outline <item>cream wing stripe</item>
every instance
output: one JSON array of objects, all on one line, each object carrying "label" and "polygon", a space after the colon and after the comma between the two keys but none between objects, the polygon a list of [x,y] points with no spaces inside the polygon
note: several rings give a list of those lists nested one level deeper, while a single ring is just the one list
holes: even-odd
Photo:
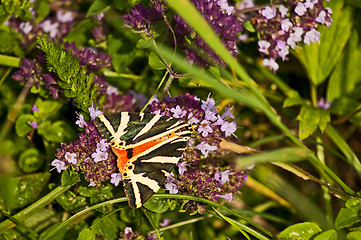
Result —
[{"label": "cream wing stripe", "polygon": [[176,164],[178,163],[179,157],[160,156],[157,156],[149,159],[141,160],[141,162],[152,163],[169,163]]},{"label": "cream wing stripe", "polygon": [[[120,123],[117,132],[113,134],[114,139],[117,139],[114,141],[120,141],[120,137],[126,133],[125,129],[128,125],[130,118],[128,112],[122,112],[121,114]],[[114,133],[114,130],[113,131]]]},{"label": "cream wing stripe", "polygon": [[140,136],[148,132],[159,120],[162,116],[160,115],[154,115],[154,116],[141,130],[133,139],[133,141],[139,137]]}]

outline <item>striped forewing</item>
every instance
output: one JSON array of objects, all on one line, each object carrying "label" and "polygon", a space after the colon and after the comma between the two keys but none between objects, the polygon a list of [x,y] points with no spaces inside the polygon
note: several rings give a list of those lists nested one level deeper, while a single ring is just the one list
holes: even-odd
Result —
[{"label": "striped forewing", "polygon": [[113,148],[120,148],[125,149],[129,152],[132,152],[133,148],[138,148],[144,146],[150,141],[163,140],[156,144],[135,155],[130,155],[124,171],[122,172],[123,182],[129,205],[133,208],[138,208],[151,197],[154,193],[158,191],[165,180],[178,162],[182,155],[192,131],[190,125],[177,119],[159,115],[130,113],[121,113],[99,116],[95,121],[96,125],[101,135],[109,142],[118,143],[124,141],[125,145],[113,145]]}]

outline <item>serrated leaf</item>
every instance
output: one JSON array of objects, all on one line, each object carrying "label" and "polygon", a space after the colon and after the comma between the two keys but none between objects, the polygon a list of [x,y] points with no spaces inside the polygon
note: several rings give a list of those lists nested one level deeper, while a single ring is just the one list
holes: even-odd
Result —
[{"label": "serrated leaf", "polygon": [[34,128],[29,125],[29,122],[33,122],[35,119],[33,115],[31,114],[21,114],[17,119],[15,123],[15,129],[18,135],[22,137],[29,133],[30,132],[34,130]]},{"label": "serrated leaf", "polygon": [[300,121],[299,128],[299,138],[304,139],[311,135],[317,128],[318,127],[323,131],[326,127],[328,123],[329,121],[330,123],[330,114],[329,112],[322,109],[313,107],[308,105],[303,105],[300,112],[296,119]]},{"label": "serrated leaf", "polygon": [[148,62],[151,68],[155,70],[161,70],[166,69],[166,68],[164,64],[155,52],[150,52]]},{"label": "serrated leaf", "polygon": [[339,229],[351,226],[352,225],[361,221],[360,215],[361,213],[361,209],[360,207],[358,208],[341,208],[336,218],[335,223],[336,228]]},{"label": "serrated leaf", "polygon": [[329,6],[333,11],[332,17],[333,21],[331,27],[319,26],[319,32],[321,33],[320,44],[318,42],[312,43],[309,46],[305,45],[301,48],[295,48],[296,55],[300,60],[304,66],[311,81],[317,86],[326,80],[340,58],[345,45],[350,36],[352,27],[352,7],[343,4],[343,1],[330,1]]},{"label": "serrated leaf", "polygon": [[82,230],[77,239],[78,240],[95,240],[95,236],[91,230],[87,228],[86,228]]},{"label": "serrated leaf", "polygon": [[303,222],[305,223],[301,223],[293,225],[287,228],[281,232],[278,236],[279,239],[282,240],[290,239],[295,240],[308,240],[310,239],[322,231],[320,227],[317,224],[309,222]]},{"label": "serrated leaf", "polygon": [[140,49],[144,49],[152,47],[153,43],[153,41],[151,40],[140,39],[137,43],[136,46],[136,48]]},{"label": "serrated leaf", "polygon": [[167,202],[167,199],[161,199],[153,197],[152,197],[146,202],[145,202],[143,206],[149,210],[156,213],[162,213],[166,212],[169,208],[169,206]]}]

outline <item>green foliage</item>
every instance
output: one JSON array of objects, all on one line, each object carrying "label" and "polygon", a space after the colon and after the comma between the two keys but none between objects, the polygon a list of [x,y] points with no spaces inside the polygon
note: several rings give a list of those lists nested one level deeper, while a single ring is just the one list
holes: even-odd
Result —
[{"label": "green foliage", "polygon": [[85,66],[81,66],[78,60],[73,58],[71,50],[65,50],[63,45],[59,44],[57,40],[53,42],[43,37],[38,37],[39,48],[45,53],[49,71],[54,72],[58,75],[60,80],[58,83],[60,87],[64,90],[64,95],[65,97],[74,99],[78,108],[85,114],[89,112],[88,108],[95,105],[98,103],[101,107],[105,100],[105,94],[98,98],[97,94],[98,86],[93,85],[94,77],[94,73],[89,73]]}]

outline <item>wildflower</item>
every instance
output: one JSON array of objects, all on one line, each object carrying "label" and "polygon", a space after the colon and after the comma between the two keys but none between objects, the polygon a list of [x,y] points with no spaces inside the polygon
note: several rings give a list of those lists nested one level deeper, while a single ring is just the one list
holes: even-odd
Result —
[{"label": "wildflower", "polygon": [[216,151],[218,148],[215,146],[211,146],[211,145],[207,143],[201,142],[201,143],[193,148],[200,150],[202,154],[206,157],[207,157],[209,152]]},{"label": "wildflower", "polygon": [[77,114],[78,116],[77,118],[79,119],[74,123],[77,125],[81,128],[83,128],[87,126],[87,124],[85,120],[84,121],[84,116],[81,114]]},{"label": "wildflower", "polygon": [[108,156],[108,153],[106,152],[101,151],[97,150],[96,152],[92,153],[91,157],[93,158],[94,162],[97,162],[95,163],[102,161],[107,160]]},{"label": "wildflower", "polygon": [[295,13],[300,16],[303,16],[307,10],[303,3],[299,2],[298,2],[295,9]]},{"label": "wildflower", "polygon": [[[228,107],[225,107],[225,110],[221,117],[222,118],[230,118],[234,119],[235,118],[231,111],[232,108]],[[218,115],[218,119],[220,118]]]},{"label": "wildflower", "polygon": [[29,34],[31,31],[33,27],[30,22],[22,22],[19,27],[20,30],[25,34]]},{"label": "wildflower", "polygon": [[327,102],[324,98],[320,98],[320,100],[318,102],[318,107],[323,108],[321,109],[327,110],[331,107],[332,103],[333,102]]},{"label": "wildflower", "polygon": [[267,7],[263,10],[262,11],[262,16],[263,16],[267,19],[269,20],[270,19],[274,18],[276,16],[276,12],[275,8]]},{"label": "wildflower", "polygon": [[268,48],[272,45],[268,42],[269,41],[262,40],[258,41],[259,51],[259,52],[263,53],[267,53],[268,52]]},{"label": "wildflower", "polygon": [[109,144],[105,141],[107,140],[103,139],[98,143],[97,144],[97,151],[107,151],[109,148]]},{"label": "wildflower", "polygon": [[31,110],[34,112],[39,111],[36,104],[34,104]]},{"label": "wildflower", "polygon": [[225,199],[229,201],[230,202],[234,201],[233,200],[232,195],[233,197],[232,193],[226,193],[228,194],[220,195],[220,197]]},{"label": "wildflower", "polygon": [[90,113],[91,119],[93,120],[100,115],[104,114],[102,113],[104,112],[100,111],[98,106],[95,108],[94,108],[93,104],[92,106],[88,108],[88,109]]},{"label": "wildflower", "polygon": [[55,167],[54,168],[50,170],[52,170],[56,168],[59,174],[62,170],[66,170],[65,164],[64,162],[57,159],[56,159],[52,161],[50,165]]},{"label": "wildflower", "polygon": [[124,233],[127,234],[132,233],[133,232],[131,227],[127,227],[124,229]]},{"label": "wildflower", "polygon": [[57,11],[56,16],[57,20],[62,23],[65,23],[70,22],[74,20],[74,18],[71,12],[69,10],[68,12],[62,11]]},{"label": "wildflower", "polygon": [[32,128],[37,129],[38,127],[37,123],[35,121],[31,122],[29,121],[28,123]]},{"label": "wildflower", "polygon": [[55,38],[55,37],[58,32],[59,23],[57,22],[51,23],[51,20],[47,20],[45,21],[40,25],[42,29],[45,33],[49,33],[50,38]]},{"label": "wildflower", "polygon": [[112,86],[108,86],[107,90],[106,91],[107,95],[112,95],[113,94],[118,95],[118,89],[116,87]]},{"label": "wildflower", "polygon": [[65,157],[65,158],[67,161],[68,162],[72,164],[77,164],[77,159],[75,157],[78,155],[75,153],[66,152]]},{"label": "wildflower", "polygon": [[215,178],[220,184],[222,187],[228,180],[229,182],[229,178],[230,170],[226,170],[215,174]]},{"label": "wildflower", "polygon": [[94,182],[90,182],[88,186],[91,187],[95,187],[96,185],[96,183]]},{"label": "wildflower", "polygon": [[270,58],[272,59],[264,59],[262,63],[263,65],[268,67],[274,71],[277,71],[279,67],[279,66],[274,59]]},{"label": "wildflower", "polygon": [[187,163],[185,162],[179,162],[181,163],[177,163],[178,170],[179,174],[183,174],[187,169],[186,167]]},{"label": "wildflower", "polygon": [[318,41],[319,43],[319,39],[321,34],[313,28],[311,30],[305,33],[304,42],[305,43],[308,45],[311,43],[309,42],[314,42]]},{"label": "wildflower", "polygon": [[177,194],[178,192],[177,185],[173,183],[166,183],[165,185],[165,189],[169,191],[170,194]]},{"label": "wildflower", "polygon": [[173,114],[173,117],[176,118],[181,118],[186,115],[186,111],[181,109],[179,105],[178,104],[175,108],[171,108],[170,110]]},{"label": "wildflower", "polygon": [[121,173],[113,173],[112,175],[111,173],[111,177],[110,182],[116,186],[118,186],[120,182],[121,180],[122,182],[122,177]]},{"label": "wildflower", "polygon": [[162,227],[168,226],[171,221],[170,219],[166,218],[164,218],[162,222],[158,224]]},{"label": "wildflower", "polygon": [[213,130],[209,124],[210,124],[208,120],[203,120],[198,128],[198,132],[202,134],[203,137],[207,137],[208,135],[208,134],[213,132]]}]

